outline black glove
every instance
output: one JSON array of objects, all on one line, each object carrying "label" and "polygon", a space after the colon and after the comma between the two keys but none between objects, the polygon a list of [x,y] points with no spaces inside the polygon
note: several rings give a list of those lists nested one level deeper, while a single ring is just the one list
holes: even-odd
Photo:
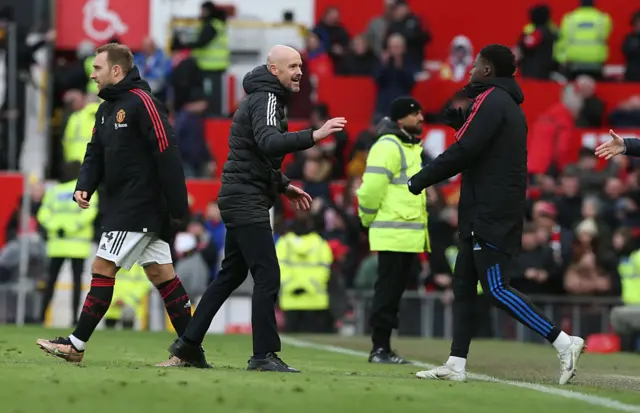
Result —
[{"label": "black glove", "polygon": [[443,113],[444,123],[449,126],[455,129],[455,130],[459,130],[463,125],[465,121],[465,115],[464,111],[460,108],[452,107],[448,107],[450,108],[445,109]]},{"label": "black glove", "polygon": [[57,234],[59,238],[63,238],[65,237],[65,233],[64,229],[60,228],[57,232]]},{"label": "black glove", "polygon": [[407,185],[410,192],[415,195],[419,195],[422,192],[423,188],[420,188],[419,185],[413,184],[412,185],[413,176],[412,178],[408,180]]},{"label": "black glove", "polygon": [[171,217],[170,220],[170,225],[173,230],[180,231],[186,230],[189,221],[188,217],[182,218],[175,218]]}]

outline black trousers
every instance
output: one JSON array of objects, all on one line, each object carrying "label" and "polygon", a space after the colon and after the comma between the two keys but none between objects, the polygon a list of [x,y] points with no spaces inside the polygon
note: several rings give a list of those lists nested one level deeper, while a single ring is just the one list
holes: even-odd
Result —
[{"label": "black trousers", "polygon": [[561,331],[534,306],[526,296],[509,286],[509,275],[514,269],[515,262],[510,255],[504,253],[485,241],[476,237],[463,241],[456,261],[453,279],[454,300],[453,309],[453,339],[451,349],[451,356],[467,358],[471,339],[474,332],[476,311],[477,289],[477,284],[479,280],[485,295],[491,300],[492,304],[500,308],[519,321],[551,342],[555,340]]},{"label": "black trousers", "polygon": [[70,259],[71,263],[73,278],[72,309],[72,322],[74,326],[77,322],[80,300],[82,275],[84,268],[85,258],[71,258],[55,257],[50,259],[49,272],[46,286],[42,301],[41,314],[41,320],[44,322],[46,311],[53,296],[55,285],[57,281],[60,270],[65,260]]},{"label": "black trousers", "polygon": [[263,226],[246,226],[227,230],[225,240],[225,254],[218,276],[208,287],[203,295],[187,328],[184,337],[194,343],[201,343],[215,315],[231,293],[243,283],[250,269],[254,282],[252,301],[252,325],[254,354],[264,354],[270,352],[280,352],[281,344],[277,329],[275,314],[275,307],[280,287],[280,270],[276,254],[274,242],[270,225]]},{"label": "black trousers", "polygon": [[390,334],[392,329],[397,329],[399,324],[399,317],[400,301],[408,283],[411,279],[413,267],[417,259],[417,254],[401,252],[380,251],[378,254],[378,277],[374,286],[374,295],[370,320],[370,324],[373,330],[374,335],[379,334],[385,335]]}]

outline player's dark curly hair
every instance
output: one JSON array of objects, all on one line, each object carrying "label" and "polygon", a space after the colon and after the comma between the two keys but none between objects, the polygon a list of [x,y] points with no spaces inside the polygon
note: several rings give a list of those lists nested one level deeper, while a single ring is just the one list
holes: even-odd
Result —
[{"label": "player's dark curly hair", "polygon": [[480,51],[480,55],[494,67],[496,77],[512,77],[516,71],[516,61],[515,56],[508,46],[497,44],[492,44],[486,46]]}]

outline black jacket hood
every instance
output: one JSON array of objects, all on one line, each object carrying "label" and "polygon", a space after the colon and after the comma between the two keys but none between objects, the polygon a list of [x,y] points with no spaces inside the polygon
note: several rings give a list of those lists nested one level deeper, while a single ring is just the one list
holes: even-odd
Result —
[{"label": "black jacket hood", "polygon": [[98,94],[99,97],[107,101],[112,101],[118,99],[121,94],[133,89],[141,89],[149,93],[152,91],[147,81],[143,80],[140,75],[139,69],[135,66],[134,66],[125,77],[123,80],[116,84],[107,86],[101,90]]},{"label": "black jacket hood", "polygon": [[289,96],[289,92],[280,82],[277,77],[269,72],[266,65],[261,65],[256,67],[243,78],[243,87],[246,93],[249,94],[256,92],[269,92],[275,94],[278,98],[287,99]]},{"label": "black jacket hood", "polygon": [[497,87],[507,92],[516,103],[520,106],[524,101],[524,94],[514,77],[501,77],[499,78],[492,78],[472,83],[468,86],[469,96],[470,98],[474,98],[488,89],[492,87]]},{"label": "black jacket hood", "polygon": [[377,139],[384,135],[389,134],[394,135],[404,142],[412,144],[416,144],[420,142],[419,138],[412,136],[407,132],[402,129],[398,126],[397,122],[392,121],[389,117],[384,117],[378,124],[376,128],[376,133]]}]

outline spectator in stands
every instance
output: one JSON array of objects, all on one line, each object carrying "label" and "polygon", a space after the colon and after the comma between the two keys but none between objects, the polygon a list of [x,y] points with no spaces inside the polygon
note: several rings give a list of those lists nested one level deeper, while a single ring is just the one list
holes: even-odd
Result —
[{"label": "spectator in stands", "polygon": [[572,229],[579,222],[581,215],[583,197],[581,191],[579,172],[575,166],[570,166],[565,169],[560,177],[559,195],[555,201],[558,211],[558,222],[563,228]]},{"label": "spectator in stands", "polygon": [[522,236],[522,250],[516,259],[518,270],[510,280],[512,286],[525,294],[550,294],[560,292],[562,287],[560,268],[558,266],[553,256],[553,251],[549,245],[541,242],[537,235],[537,231],[536,226],[532,223],[525,223]]},{"label": "spectator in stands", "polygon": [[40,234],[44,240],[46,233],[44,229],[39,223],[36,217],[41,205],[45,192],[45,187],[43,183],[38,181],[32,181],[30,185],[30,193],[25,195],[24,196],[13,212],[6,226],[6,235],[5,240],[8,242],[17,239],[19,234],[22,232],[23,224],[21,220],[22,216],[21,210],[22,206],[22,202],[28,202],[28,210],[29,212],[28,221],[26,225],[28,232],[36,232]]},{"label": "spectator in stands", "polygon": [[[345,131],[341,131],[319,143],[313,148],[293,154],[294,159],[292,163],[288,166],[286,174],[290,179],[302,179],[305,175],[304,169],[309,167],[306,163],[310,160],[318,159],[321,164],[321,172],[311,178],[311,182],[323,181],[327,179],[339,179],[344,177],[344,170],[345,166],[344,155],[346,146],[348,143],[348,136]],[[321,103],[314,106],[310,119],[310,127],[313,131],[319,129],[330,117],[329,111],[326,104]],[[329,176],[324,178],[328,170]]]},{"label": "spectator in stands", "polygon": [[334,73],[333,63],[329,57],[328,53],[324,48],[317,34],[311,31],[306,38],[306,45],[303,57],[307,63],[305,67],[305,77],[308,77],[312,75],[319,76],[324,76]]},{"label": "spectator in stands", "polygon": [[594,7],[594,0],[580,0],[581,6],[564,16],[561,24],[559,40],[556,44],[555,54],[557,60],[563,67],[567,76],[572,79],[581,74],[587,74],[599,80],[603,79],[603,67],[608,57],[608,42],[612,27],[610,15]]},{"label": "spectator in stands", "polygon": [[524,77],[544,80],[549,78],[556,65],[553,54],[554,45],[558,37],[558,28],[550,18],[551,12],[547,5],[539,5],[532,7],[529,11],[530,22],[524,27],[517,45],[520,57],[518,64],[520,74]]},{"label": "spectator in stands", "polygon": [[576,162],[577,146],[581,144],[575,137],[575,121],[582,107],[582,100],[571,87],[566,87],[562,97],[562,101],[552,106],[535,121],[531,128],[528,141],[528,169],[530,174],[548,174],[556,176],[569,164]]},{"label": "spectator in stands", "polygon": [[305,158],[303,166],[302,175],[304,183],[303,190],[313,197],[322,197],[326,199],[331,199],[329,183],[332,172],[332,161],[326,157],[318,147],[313,147],[304,151]]},{"label": "spectator in stands", "polygon": [[545,201],[538,201],[533,204],[532,211],[532,222],[535,226],[537,235],[541,245],[549,246],[552,250],[555,263],[564,271],[571,258],[571,245],[573,238],[572,231],[561,227],[557,222],[558,212],[556,207],[553,203]]},{"label": "spectator in stands", "polygon": [[581,211],[581,215],[583,219],[590,219],[595,223],[599,241],[599,247],[605,251],[612,251],[612,236],[613,234],[612,229],[602,218],[602,203],[597,196],[589,196],[584,198]]},{"label": "spectator in stands", "polygon": [[337,75],[350,76],[371,76],[377,61],[375,54],[370,49],[366,39],[363,35],[357,35],[352,39],[350,48],[338,64],[336,71]]},{"label": "spectator in stands", "polygon": [[379,59],[384,51],[386,42],[388,26],[391,20],[392,13],[394,6],[395,0],[384,0],[385,10],[383,14],[370,20],[365,35],[368,43],[376,57]]},{"label": "spectator in stands", "polygon": [[158,48],[151,37],[146,37],[142,42],[141,51],[134,55],[134,63],[139,69],[142,78],[148,82],[151,88],[152,93],[159,99],[164,102],[166,99],[166,79],[171,68],[170,60],[165,55],[162,49]]},{"label": "spectator in stands", "polygon": [[396,0],[391,15],[391,20],[388,26],[387,35],[387,43],[389,37],[395,34],[399,34],[405,38],[407,54],[421,68],[425,58],[424,49],[431,39],[430,32],[424,26],[419,17],[413,14],[406,0]]},{"label": "spectator in stands", "polygon": [[224,75],[230,64],[230,52],[228,42],[226,21],[227,16],[225,11],[210,1],[206,1],[201,4],[200,25],[197,39],[193,42],[184,42],[176,35],[173,39],[173,49],[185,49],[192,50],[191,54],[201,71],[204,82],[199,86],[204,90],[207,101],[208,99],[207,114],[215,116],[220,116],[222,112],[222,101],[220,92],[223,88]]},{"label": "spectator in stands", "polygon": [[469,76],[469,72],[473,64],[475,58],[473,55],[473,47],[469,38],[462,35],[457,35],[452,41],[450,47],[450,53],[446,62],[443,63],[439,74],[441,79],[456,82],[460,82],[467,81]]},{"label": "spectator in stands", "polygon": [[611,229],[618,228],[619,222],[616,213],[616,205],[620,202],[625,192],[624,182],[618,176],[611,176],[605,181],[603,194],[602,192],[600,199],[602,203],[601,214],[603,221],[608,224]]},{"label": "spectator in stands", "polygon": [[410,95],[415,83],[415,75],[420,69],[419,64],[407,54],[405,39],[399,34],[392,34],[387,41],[387,49],[383,54],[379,63],[374,73],[374,77],[378,87],[377,100],[374,119],[380,119],[390,111],[390,106],[392,101],[399,97]]},{"label": "spectator in stands", "polygon": [[572,261],[564,277],[564,287],[567,293],[574,295],[614,295],[619,292],[619,280],[616,269],[617,263],[615,259],[610,253],[599,248],[599,236],[596,223],[590,219],[586,219],[579,224],[576,229],[576,238],[574,239]]},{"label": "spectator in stands", "polygon": [[203,94],[198,91],[193,91],[194,94],[189,96],[180,110],[175,113],[175,118],[174,129],[178,144],[182,160],[185,177],[190,178],[196,178],[211,177],[215,172],[217,166],[210,153],[205,137],[204,116],[208,103]]},{"label": "spectator in stands", "polygon": [[604,102],[596,96],[596,83],[594,79],[586,75],[580,75],[575,80],[575,91],[582,100],[583,102],[582,108],[576,121],[576,126],[584,128],[598,128],[602,126],[605,107]]},{"label": "spectator in stands", "polygon": [[350,39],[348,33],[340,21],[340,10],[336,7],[328,7],[325,11],[320,22],[316,26],[313,31],[319,38],[323,48],[329,55],[335,66],[343,58],[347,51]]},{"label": "spectator in stands", "polygon": [[636,190],[628,193],[617,203],[616,215],[622,227],[640,228],[640,193]]},{"label": "spectator in stands", "polygon": [[[316,95],[314,82],[318,79],[313,79],[314,75],[311,71],[320,69],[320,60],[317,58],[314,64],[309,64],[307,60],[304,51],[300,51],[301,57],[303,72],[299,82],[299,92],[291,94],[286,107],[287,112],[289,119],[308,119],[311,115],[313,108],[313,101]],[[328,73],[332,73],[330,60],[327,57],[328,66]]]},{"label": "spectator in stands", "polygon": [[[620,103],[617,108],[612,111],[609,115],[609,124],[616,129],[621,128],[636,128],[640,127],[640,96],[635,95]],[[636,80],[640,82],[640,77]]]},{"label": "spectator in stands", "polygon": [[600,192],[608,178],[616,175],[619,169],[616,162],[608,162],[603,170],[597,170],[598,161],[592,149],[584,147],[579,151],[579,158],[575,170],[578,176],[581,190],[586,194],[595,194]]},{"label": "spectator in stands", "polygon": [[369,151],[379,136],[376,133],[377,126],[375,123],[371,123],[368,128],[360,132],[352,148],[347,169],[347,176],[352,177],[360,177],[363,175],[366,164],[366,159]]},{"label": "spectator in stands", "polygon": [[625,80],[631,82],[636,82],[640,81],[640,9],[634,13],[631,19],[631,23],[632,29],[630,33],[626,35],[623,43],[622,50],[626,60]]},{"label": "spectator in stands", "polygon": [[[315,146],[321,150],[324,157],[332,162],[332,166],[331,179],[340,179],[345,177],[345,149],[348,143],[349,139],[348,135],[346,131],[341,131],[334,134],[329,138],[320,142]],[[327,104],[320,103],[315,106],[311,114],[311,128],[315,130],[319,129],[325,122],[331,118]]]},{"label": "spectator in stands", "polygon": [[172,56],[172,68],[170,76],[171,98],[169,102],[173,113],[177,113],[181,111],[184,105],[193,100],[194,96],[201,94],[202,86],[204,80],[203,73],[198,66],[196,61],[191,55],[189,50],[184,49],[174,49]]}]

